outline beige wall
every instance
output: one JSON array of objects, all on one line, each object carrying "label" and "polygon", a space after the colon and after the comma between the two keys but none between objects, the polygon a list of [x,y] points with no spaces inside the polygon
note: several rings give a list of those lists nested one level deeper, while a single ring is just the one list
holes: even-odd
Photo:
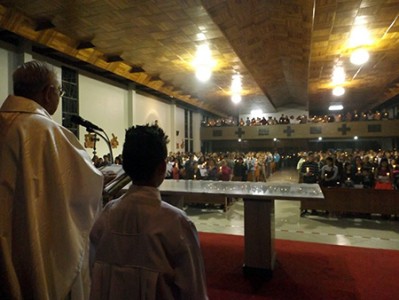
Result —
[{"label": "beige wall", "polygon": [[[148,123],[152,124],[156,119],[169,137],[171,141],[167,149],[174,152],[181,149],[177,149],[176,144],[180,144],[184,138],[184,109],[172,102],[168,102],[162,101],[152,96],[138,93],[128,87],[124,87],[81,72],[79,72],[79,113],[81,117],[103,128],[111,139],[113,133],[117,138],[119,145],[113,152],[114,156],[118,155],[122,152],[122,148],[124,140],[125,130],[132,125],[142,125]],[[22,63],[34,59],[43,60],[54,66],[56,72],[61,76],[61,65],[57,62],[39,56],[35,54],[33,56],[26,52],[18,53],[12,50],[3,48],[0,43],[0,106],[8,95],[12,93],[12,80],[11,75],[15,68]],[[200,113],[194,113],[194,147],[198,152],[200,148],[199,134],[200,122],[202,118]],[[101,156],[109,152],[107,144],[101,139],[97,144],[97,154]],[[61,103],[53,117],[57,123],[62,123],[62,107]],[[84,145],[84,137],[87,132],[84,127],[80,126],[80,141]],[[89,154],[93,155],[93,149],[87,149]],[[176,137],[176,131],[180,132]]]},{"label": "beige wall", "polygon": [[8,61],[8,51],[0,48],[0,105],[4,102],[5,98],[11,93],[11,86],[8,85],[11,84],[11,78],[9,74]]},{"label": "beige wall", "polygon": [[[128,126],[127,122],[128,114],[127,108],[128,94],[127,90],[112,85],[83,75],[79,75],[79,115],[83,118],[97,125],[105,131],[111,140],[113,133],[117,138],[119,145],[117,148],[113,149],[114,156],[121,154],[125,131]],[[96,145],[98,155],[103,155],[109,152],[107,144],[101,139]],[[84,127],[80,126],[80,140],[84,142],[84,137],[87,133]]]}]

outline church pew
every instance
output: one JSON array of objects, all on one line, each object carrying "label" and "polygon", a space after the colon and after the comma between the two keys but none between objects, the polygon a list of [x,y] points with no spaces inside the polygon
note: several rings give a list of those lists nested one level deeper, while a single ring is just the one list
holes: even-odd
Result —
[{"label": "church pew", "polygon": [[382,190],[368,189],[346,188],[324,188],[322,189],[325,199],[323,200],[301,200],[301,210],[307,210],[311,209],[316,210],[324,210],[332,212],[370,213],[385,214],[399,214],[399,191],[395,190]]}]

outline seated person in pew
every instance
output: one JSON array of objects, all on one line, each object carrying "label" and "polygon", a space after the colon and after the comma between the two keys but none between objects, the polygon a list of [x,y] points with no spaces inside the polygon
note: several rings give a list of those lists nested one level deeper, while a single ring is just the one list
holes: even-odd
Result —
[{"label": "seated person in pew", "polygon": [[374,176],[371,169],[369,168],[363,168],[362,171],[362,182],[363,188],[373,188],[374,186]]},{"label": "seated person in pew", "polygon": [[232,170],[227,164],[226,160],[224,158],[221,162],[221,166],[219,168],[219,172],[218,177],[219,175],[219,180],[226,181],[230,181],[233,175]]},{"label": "seated person in pew", "polygon": [[391,161],[392,167],[392,174],[393,186],[395,190],[398,190],[399,188],[399,165],[396,159],[394,159]]},{"label": "seated person in pew", "polygon": [[235,181],[246,181],[246,175],[247,169],[246,165],[245,165],[242,157],[241,156],[236,159],[233,169],[233,176],[232,180]]},{"label": "seated person in pew", "polygon": [[202,179],[202,175],[198,165],[198,162],[194,161],[191,168],[187,171],[186,175],[186,179],[196,180],[200,180]]},{"label": "seated person in pew", "polygon": [[346,187],[352,187],[354,186],[355,176],[355,169],[353,164],[349,162],[346,162],[344,165],[343,174],[342,172],[341,181],[343,182],[343,186]]},{"label": "seated person in pew", "polygon": [[210,180],[217,181],[218,179],[218,170],[215,159],[213,158],[209,158],[207,162],[207,168],[206,166],[207,171],[207,175],[206,180]]},{"label": "seated person in pew", "polygon": [[[300,169],[301,174],[300,178],[301,176],[303,183],[310,183],[308,184],[314,183],[318,183],[319,177],[319,168],[318,164],[314,161],[314,153],[310,151],[307,155],[306,161],[303,162]],[[305,215],[307,212],[307,210],[302,210],[301,212],[301,216]],[[316,212],[312,210],[312,213]]]},{"label": "seated person in pew", "polygon": [[375,189],[388,190],[389,190],[393,189],[392,180],[392,172],[391,167],[388,162],[387,158],[382,158],[378,167],[376,168],[375,173],[375,178],[376,180],[375,185]]},{"label": "seated person in pew", "polygon": [[314,160],[314,156],[313,152],[309,152],[307,156],[307,160],[301,165],[301,170],[303,181],[303,183],[317,183],[319,179],[319,168],[318,164]]},{"label": "seated person in pew", "polygon": [[167,137],[159,126],[135,126],[127,130],[123,150],[123,169],[130,177],[133,183],[123,196],[108,203],[94,225],[90,234],[91,248],[91,270],[92,282],[90,298],[95,299],[207,299],[207,293],[204,266],[197,232],[195,227],[183,211],[162,201],[160,192],[158,188],[165,178],[167,150]]},{"label": "seated person in pew", "polygon": [[321,186],[326,187],[333,187],[337,186],[337,182],[339,181],[338,174],[338,167],[334,165],[334,162],[332,157],[327,157],[325,161],[326,161],[326,163],[321,169]]}]

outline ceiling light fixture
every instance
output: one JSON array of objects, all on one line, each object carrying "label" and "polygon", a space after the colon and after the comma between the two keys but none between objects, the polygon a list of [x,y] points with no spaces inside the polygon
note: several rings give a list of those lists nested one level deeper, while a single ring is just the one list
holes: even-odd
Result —
[{"label": "ceiling light fixture", "polygon": [[233,94],[231,97],[232,102],[236,104],[240,103],[242,99],[241,95],[239,94]]},{"label": "ceiling light fixture", "polygon": [[334,85],[336,85],[343,84],[345,81],[345,72],[343,67],[341,66],[336,66],[333,72],[332,81]]},{"label": "ceiling light fixture", "polygon": [[369,60],[369,54],[367,50],[363,48],[360,48],[352,52],[350,59],[351,63],[357,65],[361,65],[365,63]]},{"label": "ceiling light fixture", "polygon": [[233,94],[236,93],[241,93],[242,89],[242,85],[241,76],[239,73],[232,76],[231,90]]},{"label": "ceiling light fixture", "polygon": [[209,80],[212,74],[212,70],[215,64],[215,63],[212,58],[211,52],[208,44],[203,44],[197,47],[197,49],[196,56],[193,62],[193,66],[195,67],[196,71],[196,75],[197,79],[203,82]]},{"label": "ceiling light fixture", "polygon": [[197,34],[197,38],[199,41],[206,40],[206,37],[204,33],[202,32],[201,32]]},{"label": "ceiling light fixture", "polygon": [[340,105],[330,105],[328,109],[330,111],[336,111],[343,110],[343,105],[339,104]]},{"label": "ceiling light fixture", "polygon": [[369,31],[365,27],[361,26],[356,26],[352,31],[349,40],[349,47],[351,48],[355,48],[360,46],[367,45],[371,44],[372,42]]},{"label": "ceiling light fixture", "polygon": [[251,110],[251,117],[258,117],[262,116],[263,112],[261,109],[253,109],[255,110]]},{"label": "ceiling light fixture", "polygon": [[196,70],[196,78],[201,81],[204,82],[208,81],[210,78],[212,74],[212,70],[207,66],[203,65],[199,65]]},{"label": "ceiling light fixture", "polygon": [[241,77],[242,77],[239,73],[232,76],[231,89],[231,94],[232,94],[231,98],[232,102],[237,103],[241,102],[242,98],[241,96],[242,88],[242,84]]},{"label": "ceiling light fixture", "polygon": [[338,97],[343,95],[345,93],[345,89],[341,86],[338,86],[334,88],[332,92],[333,95]]}]

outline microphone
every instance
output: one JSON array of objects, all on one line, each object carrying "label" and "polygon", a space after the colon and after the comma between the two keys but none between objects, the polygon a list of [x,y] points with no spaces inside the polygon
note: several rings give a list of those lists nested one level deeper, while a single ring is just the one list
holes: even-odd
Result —
[{"label": "microphone", "polygon": [[103,131],[103,129],[102,129],[96,125],[92,123],[91,122],[84,119],[79,116],[75,115],[72,115],[70,119],[73,123],[80,125],[84,127],[86,127],[87,130],[96,130]]}]

